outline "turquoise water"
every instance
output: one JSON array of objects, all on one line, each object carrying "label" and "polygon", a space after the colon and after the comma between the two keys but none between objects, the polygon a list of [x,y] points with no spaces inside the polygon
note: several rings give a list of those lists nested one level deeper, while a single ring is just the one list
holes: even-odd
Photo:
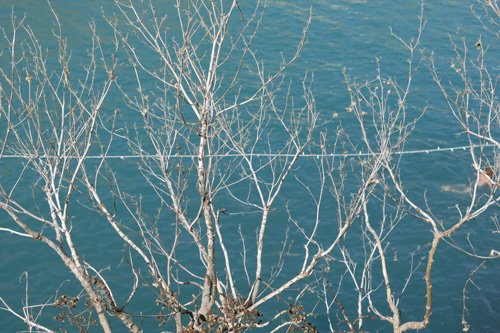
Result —
[{"label": "turquoise water", "polygon": [[[320,130],[333,134],[340,123],[350,134],[353,141],[359,140],[360,131],[353,114],[345,111],[350,102],[342,71],[345,67],[349,76],[362,82],[376,78],[377,57],[384,77],[396,77],[399,82],[406,82],[408,53],[390,33],[389,27],[406,42],[416,37],[419,23],[420,1],[269,1],[254,46],[270,70],[278,67],[281,53],[292,56],[312,6],[312,20],[307,36],[307,43],[299,58],[287,72],[286,77],[294,82],[290,88],[298,100],[302,93],[301,80],[314,74],[312,88],[322,120],[338,115]],[[0,233],[0,295],[15,311],[20,311],[25,298],[25,279],[20,277],[26,270],[29,275],[29,304],[44,304],[56,291],[74,296],[80,289],[57,256],[37,242]],[[455,206],[467,204],[468,195],[447,189],[463,189],[474,176],[468,151],[456,150],[404,155],[401,161],[401,175],[406,189],[417,203],[424,204],[426,200],[438,220],[446,224],[456,221],[458,215]],[[428,57],[433,52],[436,63],[445,79],[452,78],[453,72],[450,68],[453,51],[449,36],[456,40],[465,35],[468,47],[473,51],[480,34],[484,44],[491,44],[490,56],[492,62],[499,43],[487,35],[470,10],[470,1],[442,1],[425,5],[426,27],[422,36],[421,47]],[[403,287],[413,258],[415,266],[421,263],[400,301],[403,320],[421,320],[425,304],[425,285],[423,279],[426,251],[430,240],[429,227],[416,220],[405,218],[390,236],[388,250],[395,258],[390,264],[393,287],[397,294]],[[115,295],[120,302],[125,301],[131,288],[131,274],[127,264],[121,261],[126,251],[119,239],[98,215],[75,204],[73,226],[81,257],[104,271],[107,280],[115,290]],[[462,329],[462,290],[469,275],[480,263],[449,245],[440,244],[433,272],[433,316],[426,332],[456,332]],[[409,101],[411,118],[428,106],[432,106],[418,123],[406,146],[406,150],[422,150],[467,145],[463,137],[455,138],[460,128],[447,109],[443,98],[424,64],[416,76]],[[290,227],[290,238],[298,240],[289,249],[287,262],[276,284],[291,277],[298,270],[294,262],[303,253],[298,233],[287,221],[286,206],[307,229],[315,213],[310,211],[311,200],[304,196],[303,187],[291,177],[272,213],[266,246],[269,250],[264,258],[265,274],[269,275],[283,245],[285,228]],[[72,54],[72,63],[77,65],[84,61],[90,44],[89,22],[94,18],[103,42],[110,40],[111,31],[102,20],[101,9],[110,16],[115,10],[111,2],[97,1],[78,2],[56,0],[52,4],[59,17]],[[497,282],[500,265],[493,260],[474,275],[475,286],[468,284],[467,319],[472,332],[496,332],[500,322],[497,311],[500,300],[500,288]],[[2,1],[0,14],[2,25],[7,28],[12,4],[18,17],[26,13],[26,21],[47,48],[49,55],[57,55],[52,31],[54,19],[44,1]],[[465,247],[469,236],[479,254],[486,254],[498,244],[491,219],[499,210],[495,207],[465,227],[453,240]],[[111,161],[110,165],[128,192],[142,194],[144,203],[156,202],[155,197],[142,179],[133,161]],[[248,246],[253,247],[255,231],[251,213],[234,220],[223,221],[228,233],[227,245],[236,259],[242,251],[236,225],[241,225]],[[318,315],[310,319],[321,333],[329,331],[325,308],[314,294],[305,295],[303,303],[307,311],[313,311]],[[142,288],[128,308],[129,312],[153,315],[158,311],[154,304],[155,295]],[[319,186],[313,159],[300,159],[295,175],[315,189]],[[328,200],[322,208],[322,215],[326,222],[319,231],[320,239],[326,242],[336,226],[334,201]],[[345,276],[343,287],[338,296],[351,316],[355,317],[355,296],[354,287]],[[1,184],[11,184],[18,174],[20,161],[4,159],[1,163]],[[27,330],[21,320],[2,310],[0,314],[1,332],[11,332]],[[21,202],[30,202],[32,180],[28,173],[23,179],[16,194]],[[111,110],[118,105],[122,108],[120,122],[131,124],[136,118],[125,110],[117,94],[110,97],[107,107]],[[364,254],[362,246],[354,233],[348,240],[353,247],[352,257],[362,263]],[[371,332],[387,332],[391,327],[378,320],[366,320],[364,328]],[[52,326],[56,311],[47,306],[39,322]],[[222,194],[217,203],[222,207],[237,210],[238,205]],[[142,321],[146,332],[158,332],[157,321],[153,318]],[[347,325],[337,322],[337,308],[332,307],[331,319],[335,329],[347,330]],[[126,146],[118,142],[112,147],[117,154],[126,152]],[[10,226],[8,216],[1,214],[0,227]],[[342,273],[329,275],[330,282],[336,286]],[[144,209],[153,216],[158,206],[146,204]],[[343,272],[342,264],[332,263],[332,272]],[[126,61],[123,57],[119,62],[119,68],[126,72]],[[235,283],[244,287],[246,280],[242,274]],[[283,296],[296,297],[294,289]],[[380,218],[381,213],[374,211],[372,219]],[[6,41],[1,40],[0,48],[5,51]],[[190,247],[182,244],[178,254],[183,256],[182,249]],[[494,151],[490,149],[485,152],[492,159]],[[317,140],[311,149],[318,152]],[[117,215],[127,223],[127,215]],[[116,328],[121,324],[111,321]]]}]

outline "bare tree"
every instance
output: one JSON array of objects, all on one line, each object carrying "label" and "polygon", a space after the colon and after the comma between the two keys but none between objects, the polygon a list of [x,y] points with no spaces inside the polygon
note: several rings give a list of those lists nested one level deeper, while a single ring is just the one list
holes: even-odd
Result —
[{"label": "bare tree", "polygon": [[[113,83],[112,77],[102,80],[102,86],[97,86],[95,49],[91,50],[88,64],[84,69],[82,78],[73,81],[71,76],[68,51],[60,30],[53,32],[59,44],[59,52],[56,65],[47,56],[32,30],[24,24],[24,19],[18,19],[12,14],[12,34],[8,35],[4,29],[4,39],[9,45],[11,69],[0,69],[2,80],[1,93],[6,102],[2,108],[5,135],[2,144],[2,157],[6,152],[25,160],[17,180],[7,188],[2,184],[2,200],[0,204],[20,229],[12,228],[2,229],[11,233],[33,238],[44,243],[59,256],[85,290],[95,310],[104,331],[111,332],[102,297],[94,286],[99,286],[102,293],[112,296],[106,284],[89,264],[84,263],[80,257],[73,241],[71,214],[72,198],[81,179],[81,175],[85,160],[91,148],[100,110]],[[33,200],[32,204],[24,205],[16,200],[16,194],[20,191],[17,187],[22,178],[28,174],[34,175]],[[129,318],[116,312],[132,330],[136,326]],[[18,33],[27,34],[28,38],[20,43],[17,38]],[[26,322],[33,327],[38,327],[27,317]],[[95,43],[99,40],[94,36]]]},{"label": "bare tree", "polygon": [[[489,208],[497,206],[500,199],[498,192],[498,173],[500,169],[498,153],[499,143],[499,105],[497,95],[498,83],[500,76],[495,63],[496,59],[489,53],[489,45],[484,44],[481,35],[473,44],[462,37],[460,43],[450,38],[456,54],[451,66],[455,75],[454,81],[444,82],[432,58],[430,62],[430,68],[434,79],[444,96],[451,112],[463,131],[459,134],[466,137],[470,145],[470,158],[472,167],[476,170],[476,177],[468,206],[458,210],[457,223],[442,232],[442,239],[459,249],[471,257],[483,260],[476,269],[472,271],[464,286],[463,295],[463,309],[462,322],[464,331],[468,331],[470,327],[467,321],[467,289],[469,284],[473,284],[473,276],[486,262],[499,258],[500,254],[497,248],[486,249],[478,247],[478,243],[468,239],[467,246],[461,245],[451,237],[466,223],[485,213]],[[486,39],[496,43],[500,36],[497,29],[500,22],[500,10],[496,0],[477,1],[483,11],[479,12],[472,6],[473,13],[482,24],[487,35]],[[487,232],[498,233],[498,225],[496,215],[491,218],[492,223]],[[472,50],[468,48],[471,44],[475,46]],[[487,187],[486,192],[479,190]]]},{"label": "bare tree", "polygon": [[[12,67],[9,73],[2,70],[2,78],[7,83],[3,93],[10,103],[2,112],[8,122],[2,150],[26,161],[18,180],[10,188],[2,187],[2,207],[22,230],[11,227],[3,230],[42,241],[58,254],[83,287],[104,331],[111,332],[108,315],[118,317],[130,331],[139,332],[140,328],[124,309],[135,293],[140,279],[156,292],[156,303],[170,311],[159,318],[174,322],[178,331],[217,326],[224,330],[239,330],[254,326],[265,326],[282,316],[273,314],[265,323],[257,323],[258,307],[275,298],[292,285],[310,275],[320,257],[306,255],[302,269],[292,278],[276,287],[271,287],[280,270],[264,280],[262,260],[270,211],[299,157],[310,142],[318,117],[309,87],[304,85],[304,102],[298,106],[288,91],[281,102],[275,95],[286,86],[284,71],[298,56],[305,42],[306,23],[295,53],[288,59],[284,58],[276,71],[268,73],[250,46],[260,23],[259,7],[247,19],[237,2],[176,2],[179,36],[167,36],[166,17],[157,16],[152,3],[138,5],[116,1],[116,5],[134,36],[121,29],[114,18],[107,19],[115,34],[115,50],[111,64],[107,63],[101,42],[93,25],[93,45],[84,77],[73,80],[65,41],[60,30],[54,33],[59,43],[59,70],[50,70],[36,35],[22,22],[12,18],[13,35],[3,34],[11,46]],[[76,204],[75,193],[90,200],[94,211],[98,212],[130,249],[128,262],[135,277],[130,297],[120,306],[101,271],[81,259],[74,241],[71,208]],[[158,216],[167,220],[151,220],[136,197],[121,191],[121,182],[109,167],[108,157],[113,140],[123,140],[140,159],[139,170],[158,197]],[[254,267],[226,249],[221,224],[222,215],[237,216],[213,205],[220,193],[224,193],[258,217]],[[116,129],[116,116],[103,113],[105,99],[114,85],[122,92],[129,110],[139,112],[144,124],[133,128]],[[115,54],[120,46],[126,52],[136,79],[138,95],[127,92],[118,77]],[[38,179],[33,188],[33,202],[26,205],[15,200],[19,181],[28,174]],[[253,74],[255,88],[248,94],[242,91],[238,79],[243,68]],[[143,43],[159,60],[155,68],[131,42]],[[240,290],[235,285],[233,273],[247,273],[250,289]],[[178,253],[193,251],[199,255],[199,263],[193,266],[191,257],[186,264],[178,259]],[[127,226],[116,214],[118,205],[135,221],[135,226]],[[228,31],[228,23],[235,15],[241,19],[241,28],[235,33]],[[30,40],[18,47],[16,33],[21,30],[28,34]],[[233,54],[237,55],[232,77],[219,69],[229,63],[234,64]],[[270,128],[271,124],[278,126],[281,146],[270,143],[276,136]],[[197,189],[199,204],[188,198],[192,186]],[[96,166],[88,158],[89,153],[100,154],[101,160]],[[240,185],[249,186],[248,194],[235,193],[233,189]],[[186,300],[183,292],[184,286],[192,293],[195,289],[192,300]],[[216,268],[216,256],[225,264],[219,272]],[[284,325],[296,325],[301,319],[293,318]],[[233,236],[237,235],[238,225],[232,225]],[[140,272],[143,264],[148,270],[147,276]],[[40,192],[44,194],[45,202],[39,204]],[[166,242],[160,228],[171,240]],[[27,318],[31,326],[37,327],[35,322]]]},{"label": "bare tree", "polygon": [[[470,63],[467,59],[468,53],[466,42],[456,47],[457,57],[453,66],[463,87],[452,82],[451,89],[442,84],[432,58],[426,59],[424,52],[419,57],[420,38],[425,26],[423,1],[417,37],[408,42],[393,34],[408,51],[408,77],[403,81],[388,77],[384,78],[380,62],[375,80],[360,84],[346,75],[346,82],[352,100],[346,111],[354,112],[361,130],[361,142],[350,133],[346,133],[344,142],[356,151],[364,151],[358,157],[345,155],[338,169],[331,161],[327,174],[332,176],[339,169],[340,178],[331,177],[331,191],[338,207],[337,220],[351,223],[361,227],[349,229],[343,236],[343,242],[334,256],[329,256],[331,262],[344,264],[346,272],[332,276],[330,268],[319,280],[318,295],[329,314],[337,306],[340,311],[340,321],[347,324],[351,332],[362,331],[364,319],[373,318],[381,319],[391,324],[395,333],[422,329],[428,326],[431,319],[433,299],[432,278],[434,259],[437,251],[448,244],[473,257],[483,259],[479,269],[485,261],[499,258],[497,248],[481,255],[469,239],[468,248],[455,238],[469,238],[462,231],[463,227],[498,203],[496,176],[498,168],[496,154],[492,161],[485,151],[486,146],[497,146],[498,106],[495,95],[498,78],[485,64],[485,49],[480,39],[476,45],[479,51],[479,57]],[[413,79],[425,58],[435,81],[441,89],[452,112],[468,137],[472,164],[477,171],[477,178],[468,191],[471,195],[469,203],[464,209],[457,206],[457,215],[451,223],[444,223],[431,208],[424,193],[422,201],[419,194],[406,191],[400,175],[404,172],[400,167],[405,145],[418,120],[426,111],[409,118],[408,101]],[[429,237],[415,246],[408,269],[406,282],[402,283],[391,278],[400,266],[390,263],[391,233],[402,224],[409,222],[430,225]],[[425,284],[425,305],[421,321],[403,321],[401,309],[405,306],[403,295],[422,265]],[[357,291],[357,311],[354,315],[345,308],[341,299],[342,291],[347,278]],[[357,195],[346,195],[348,179],[356,174]],[[500,12],[492,1],[483,5],[487,13],[492,10],[498,17]],[[465,330],[470,329],[466,320],[466,288],[464,288],[464,316],[462,322]],[[354,245],[352,238],[361,239],[359,248]],[[426,253],[425,257],[417,259],[415,253]],[[335,330],[330,314],[329,318],[330,330]],[[476,268],[465,285],[471,283]],[[491,190],[483,195],[485,186]],[[490,22],[496,22],[489,13]],[[364,259],[360,260],[360,253],[364,253]],[[471,74],[471,68],[478,73]]]},{"label": "bare tree", "polygon": [[[142,331],[144,321],[158,320],[160,326],[180,332],[267,330],[317,331],[309,318],[325,309],[331,332],[342,326],[360,333],[372,318],[389,323],[395,332],[424,329],[430,323],[432,310],[432,274],[435,253],[446,243],[487,261],[499,256],[495,248],[487,255],[461,247],[452,237],[460,234],[462,227],[497,203],[495,172],[499,163],[489,161],[482,149],[486,144],[499,145],[495,138],[498,107],[495,94],[497,79],[484,64],[485,48],[478,42],[479,56],[472,67],[479,72],[477,85],[468,74],[467,50],[457,50],[457,72],[465,87],[442,85],[431,58],[426,59],[420,41],[424,28],[423,1],[416,39],[407,41],[392,33],[408,53],[408,75],[401,80],[384,76],[384,63],[377,61],[376,78],[365,82],[344,74],[351,103],[346,107],[358,120],[358,131],[349,133],[340,126],[328,135],[328,120],[317,111],[311,87],[313,75],[305,76],[297,99],[296,85],[284,75],[305,47],[311,14],[303,24],[303,30],[291,52],[263,62],[254,46],[267,4],[258,2],[252,9],[237,1],[177,0],[167,15],[156,8],[151,1],[115,1],[117,14],[103,16],[113,36],[108,46],[91,23],[92,45],[86,65],[74,66],[56,14],[57,30],[53,31],[59,50],[57,62],[47,54],[23,18],[12,17],[10,32],[3,30],[4,41],[8,44],[10,68],[0,67],[1,120],[2,131],[0,161],[13,157],[22,162],[14,182],[2,182],[0,207],[11,219],[9,226],[0,230],[39,241],[57,254],[83,290],[75,297],[57,296],[40,306],[25,307],[21,315],[1,298],[2,309],[24,320],[31,330],[52,332],[31,309],[41,312],[49,305],[63,311],[54,318],[87,331],[98,324],[107,333],[120,324],[133,333]],[[408,103],[414,78],[425,60],[470,143],[473,164],[478,173],[467,208],[457,208],[456,220],[449,226],[436,217],[426,201],[425,193],[408,193],[401,178],[401,165],[406,142],[425,111],[411,116]],[[129,292],[126,296],[110,279],[105,267],[119,265],[114,262],[101,263],[83,259],[84,243],[74,240],[85,235],[81,221],[82,207],[100,223],[99,229],[124,243],[122,263],[127,263]],[[410,221],[430,230],[409,255],[412,261],[396,268],[391,262],[390,242],[392,234]],[[425,278],[425,303],[420,321],[402,319],[403,295],[419,273]],[[290,184],[303,186],[300,200],[307,202],[307,211],[297,215],[297,194],[287,194]],[[133,302],[146,294],[156,313],[137,312]],[[395,281],[393,271],[402,267],[408,271],[406,281]],[[488,13],[500,14],[495,1],[482,4]],[[304,308],[301,301],[319,297],[314,309]],[[477,189],[484,181],[491,186],[485,199]],[[76,311],[79,299],[88,299],[85,311]],[[26,200],[26,181],[33,194]],[[299,173],[301,166],[316,172]],[[278,242],[282,250],[272,252]],[[139,186],[129,186],[130,178]],[[282,229],[280,236],[271,232]]]}]

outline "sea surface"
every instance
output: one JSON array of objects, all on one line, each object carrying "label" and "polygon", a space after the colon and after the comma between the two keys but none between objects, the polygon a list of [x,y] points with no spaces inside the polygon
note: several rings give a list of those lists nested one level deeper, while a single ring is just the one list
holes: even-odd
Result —
[{"label": "sea surface", "polygon": [[[320,118],[325,124],[318,128],[310,153],[319,153],[319,133],[329,133],[331,146],[340,124],[358,148],[349,147],[346,153],[357,154],[366,152],[360,143],[361,131],[353,113],[348,111],[351,101],[343,73],[361,83],[376,79],[378,66],[383,78],[391,78],[403,86],[407,82],[409,52],[403,43],[415,43],[419,35],[421,2],[414,0],[397,1],[383,0],[334,0],[284,1],[268,0],[254,45],[256,56],[262,59],[270,71],[278,69],[281,59],[293,57],[311,12],[311,20],[306,36],[307,41],[299,57],[286,71],[285,82],[291,82],[290,91],[298,101],[303,97],[302,80],[310,84]],[[400,162],[401,177],[405,190],[413,200],[432,211],[437,220],[448,226],[457,221],[470,197],[468,190],[475,178],[467,139],[450,111],[441,91],[433,80],[428,67],[432,58],[444,82],[460,83],[452,64],[456,55],[453,44],[468,48],[471,60],[477,56],[476,42],[481,39],[484,47],[488,46],[487,65],[497,69],[500,40],[488,33],[474,14],[474,10],[484,17],[484,12],[477,2],[463,0],[426,1],[423,12],[424,28],[414,55],[413,65],[420,64],[414,78],[408,102],[408,121],[418,117],[426,110],[407,141]],[[491,249],[500,250],[494,219],[500,210],[494,206],[477,219],[468,224],[447,244],[441,243],[436,255],[432,276],[433,286],[433,305],[431,323],[422,332],[458,332],[463,330],[463,314],[472,332],[500,332],[500,261],[489,261],[475,272],[472,283],[467,283],[469,276],[482,262],[458,250],[457,245],[487,256]],[[58,257],[42,243],[0,231],[0,295],[15,312],[22,313],[23,304],[37,305],[52,301],[55,293],[76,296],[81,290]],[[386,252],[391,259],[390,272],[396,297],[400,297],[402,320],[422,320],[425,308],[425,284],[423,278],[427,252],[431,240],[430,227],[419,220],[405,217],[391,235]],[[125,260],[128,250],[110,228],[83,206],[74,208],[72,221],[82,258],[102,270],[120,300],[124,301],[131,289],[132,276]],[[300,160],[271,215],[266,244],[265,274],[270,274],[283,246],[285,230],[294,226],[287,217],[287,206],[298,223],[313,221],[312,199],[306,196],[303,183],[310,184],[313,194],[319,187],[315,157],[305,156]],[[112,17],[117,11],[113,1],[96,1],[52,0],[51,4],[59,19],[75,69],[85,62],[91,43],[90,25],[93,21],[106,51],[112,50],[112,32],[102,16]],[[26,15],[25,22],[34,32],[47,53],[48,65],[58,57],[57,42],[54,37],[55,19],[46,0],[1,0],[0,5],[0,24],[10,37],[12,13],[19,19]],[[153,217],[157,206],[147,207],[156,198],[142,178],[133,160],[110,161],[110,166],[121,181],[123,192],[142,194],[142,204]],[[151,315],[153,319],[137,320],[147,332],[159,332],[154,295],[148,292],[136,296],[128,309],[133,312]],[[330,276],[332,285],[337,286],[342,275],[345,283],[337,296],[353,319],[356,314],[356,292],[337,262],[331,267],[341,273]],[[325,305],[314,293],[304,296],[304,308],[317,314],[309,319],[322,332],[330,332]],[[300,241],[292,242],[301,232],[290,231],[288,259],[277,282],[285,281],[298,271],[293,261],[301,260],[303,253]],[[0,184],[7,189],[16,179],[25,161],[12,158],[0,161]],[[319,237],[326,242],[337,225],[334,201],[325,201],[322,211],[324,226]],[[0,332],[29,331],[23,321],[6,311],[0,311]],[[19,202],[32,203],[33,175],[26,171],[15,194]],[[254,242],[256,226],[248,213],[238,221],[251,248]],[[392,327],[383,321],[367,319],[364,328],[368,332],[388,332]],[[334,330],[348,330],[335,303],[329,311]],[[47,305],[40,316],[40,323],[58,329],[53,319],[58,310]],[[241,240],[235,231],[226,243],[236,258],[242,251]],[[352,257],[362,265],[365,255],[359,240],[352,238]],[[9,69],[9,59],[4,57],[10,44],[0,36],[0,67]],[[122,124],[131,124],[137,120],[121,105],[120,115]],[[157,1],[157,12],[173,12],[173,1]],[[120,105],[121,96],[114,91],[104,107],[113,110],[113,103]],[[0,228],[14,227],[7,214],[0,212]],[[117,141],[113,148],[117,154],[129,154],[126,145]],[[230,198],[221,196],[216,203],[225,208],[231,207]],[[243,12],[249,14],[252,4],[240,1]],[[484,154],[494,161],[494,148],[486,148]],[[404,293],[400,295],[413,268],[414,274]],[[118,69],[127,66],[127,60],[118,59]],[[373,211],[373,220],[382,218],[383,212]],[[172,20],[172,34],[176,34],[176,20]],[[237,283],[246,283],[243,272]],[[283,295],[291,299],[297,295],[292,292]],[[179,256],[198,256],[190,253],[178,253]],[[40,307],[33,307],[33,316],[37,315]],[[386,314],[390,314],[388,307],[380,307]],[[29,281],[27,302],[26,277]]]}]

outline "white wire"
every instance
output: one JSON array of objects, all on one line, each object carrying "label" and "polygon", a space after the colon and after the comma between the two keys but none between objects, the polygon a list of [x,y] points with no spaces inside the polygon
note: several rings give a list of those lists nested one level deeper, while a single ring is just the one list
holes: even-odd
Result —
[{"label": "white wire", "polygon": [[[439,152],[453,152],[456,150],[463,150],[481,147],[485,148],[488,147],[497,147],[493,144],[475,144],[477,145],[460,146],[443,148],[439,147],[432,149],[427,149],[393,152],[394,155],[430,153]],[[302,153],[300,157],[318,158],[325,157],[343,157],[366,156],[371,156],[381,154],[379,153],[368,153],[359,152],[354,153],[308,154]],[[107,159],[120,159],[124,160],[127,159],[150,158],[158,158],[158,155],[105,155],[107,156],[99,155],[87,155],[85,159],[101,159],[105,157]],[[270,153],[250,153],[245,156],[258,157],[292,157],[296,154]],[[26,159],[41,158],[47,158],[47,155],[22,155],[7,154],[0,157],[3,158],[22,158]],[[217,155],[206,155],[206,157],[236,157],[243,156],[240,154],[229,154]],[[180,155],[173,155],[170,157],[187,158],[195,158],[199,156],[191,154],[182,154]],[[65,158],[77,158],[77,156],[62,156]],[[57,156],[49,156],[51,159]]]}]

